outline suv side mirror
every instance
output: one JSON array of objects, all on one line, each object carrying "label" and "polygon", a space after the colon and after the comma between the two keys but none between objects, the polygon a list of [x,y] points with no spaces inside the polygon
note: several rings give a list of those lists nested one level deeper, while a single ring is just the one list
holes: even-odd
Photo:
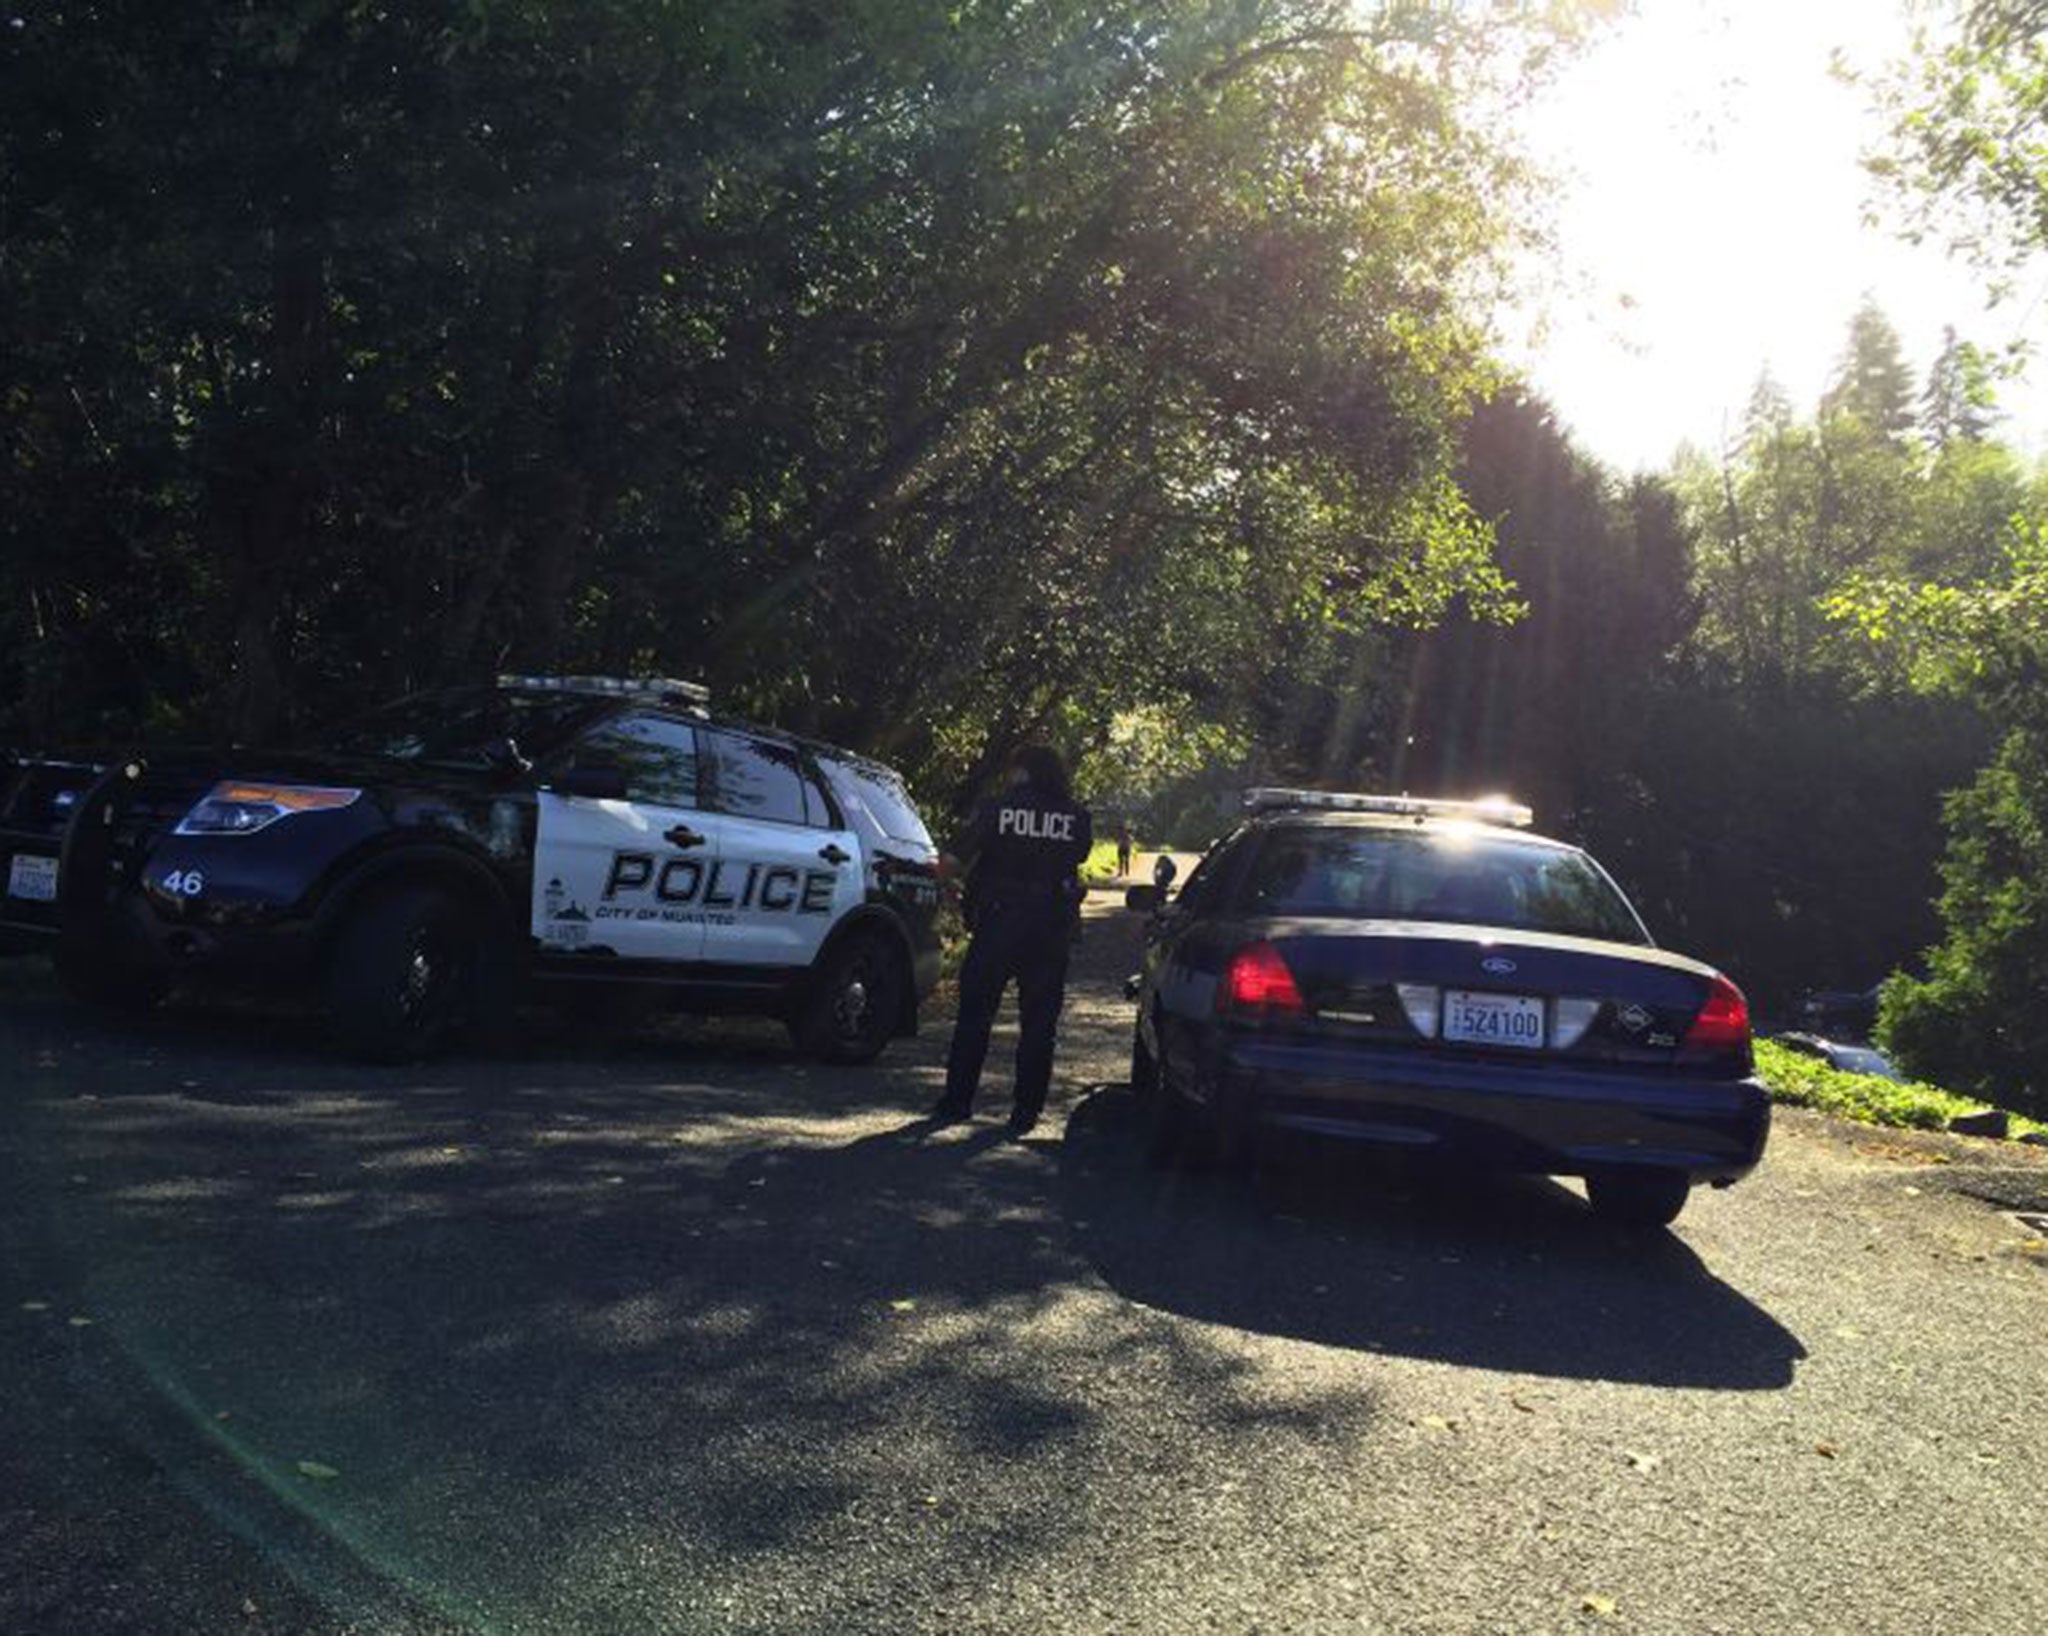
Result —
[{"label": "suv side mirror", "polygon": [[1152,879],[1163,895],[1165,889],[1178,877],[1178,866],[1171,857],[1161,855],[1155,862]]},{"label": "suv side mirror", "polygon": [[614,762],[585,762],[572,764],[553,780],[553,789],[559,794],[590,799],[624,800],[628,794],[628,780],[624,767]]},{"label": "suv side mirror", "polygon": [[1165,903],[1165,890],[1163,886],[1136,885],[1125,889],[1125,908],[1130,911],[1155,912]]}]

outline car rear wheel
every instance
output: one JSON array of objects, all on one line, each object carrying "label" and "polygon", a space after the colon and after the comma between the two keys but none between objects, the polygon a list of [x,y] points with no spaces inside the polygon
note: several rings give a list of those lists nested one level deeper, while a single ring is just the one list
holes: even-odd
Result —
[{"label": "car rear wheel", "polygon": [[1187,1107],[1167,1084],[1157,1059],[1139,1033],[1134,1032],[1130,1077],[1140,1139],[1147,1163],[1162,1168],[1176,1161],[1184,1147],[1187,1131]]},{"label": "car rear wheel", "polygon": [[484,931],[476,913],[456,895],[439,887],[409,886],[377,892],[350,912],[332,946],[326,989],[328,1018],[336,1040],[349,1054],[377,1062],[406,1062],[428,1056],[445,1046],[472,1012],[484,964]]},{"label": "car rear wheel", "polygon": [[865,932],[852,936],[828,957],[800,1005],[790,1028],[799,1048],[825,1062],[850,1065],[864,1064],[878,1057],[894,1034],[904,997],[906,981],[902,956],[880,934]]},{"label": "car rear wheel", "polygon": [[1167,1070],[1140,1038],[1133,1039],[1132,1084],[1138,1107],[1139,1136],[1146,1162],[1156,1168],[1239,1170],[1248,1158],[1248,1150],[1232,1128],[1219,1124],[1214,1117],[1180,1094]]},{"label": "car rear wheel", "polygon": [[1689,1179],[1683,1172],[1653,1169],[1603,1171],[1586,1178],[1589,1201],[1597,1216],[1620,1223],[1637,1226],[1665,1226],[1675,1220],[1684,1207],[1691,1189]]}]

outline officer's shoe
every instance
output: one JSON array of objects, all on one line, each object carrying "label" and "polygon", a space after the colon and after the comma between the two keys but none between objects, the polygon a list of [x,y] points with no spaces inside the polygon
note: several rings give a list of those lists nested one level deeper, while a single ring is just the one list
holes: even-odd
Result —
[{"label": "officer's shoe", "polygon": [[1031,1132],[1038,1124],[1038,1113],[1033,1111],[1019,1109],[1012,1112],[1007,1123],[1007,1129],[1010,1136],[1020,1140]]},{"label": "officer's shoe", "polygon": [[971,1109],[968,1104],[950,1097],[945,1097],[933,1106],[928,1117],[932,1123],[942,1125],[965,1122],[971,1119]]}]

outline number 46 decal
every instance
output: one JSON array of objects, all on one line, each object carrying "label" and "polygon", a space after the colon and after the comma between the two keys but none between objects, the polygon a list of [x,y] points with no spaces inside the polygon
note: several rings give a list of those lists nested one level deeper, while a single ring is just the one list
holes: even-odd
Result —
[{"label": "number 46 decal", "polygon": [[174,896],[199,897],[205,889],[205,878],[203,872],[197,869],[168,872],[160,882],[160,887],[166,893]]}]

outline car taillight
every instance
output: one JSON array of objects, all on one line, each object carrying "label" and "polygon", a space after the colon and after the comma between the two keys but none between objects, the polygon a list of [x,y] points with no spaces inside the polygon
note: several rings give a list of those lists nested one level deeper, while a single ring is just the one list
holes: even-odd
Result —
[{"label": "car taillight", "polygon": [[1241,949],[1231,960],[1219,991],[1219,1011],[1227,1015],[1254,1018],[1302,1014],[1307,1008],[1293,975],[1276,948],[1269,942],[1258,942]]},{"label": "car taillight", "polygon": [[1751,1035],[1749,1008],[1741,991],[1725,977],[1716,975],[1712,980],[1707,996],[1682,1043],[1682,1052],[1691,1055],[1721,1055],[1749,1049]]}]

